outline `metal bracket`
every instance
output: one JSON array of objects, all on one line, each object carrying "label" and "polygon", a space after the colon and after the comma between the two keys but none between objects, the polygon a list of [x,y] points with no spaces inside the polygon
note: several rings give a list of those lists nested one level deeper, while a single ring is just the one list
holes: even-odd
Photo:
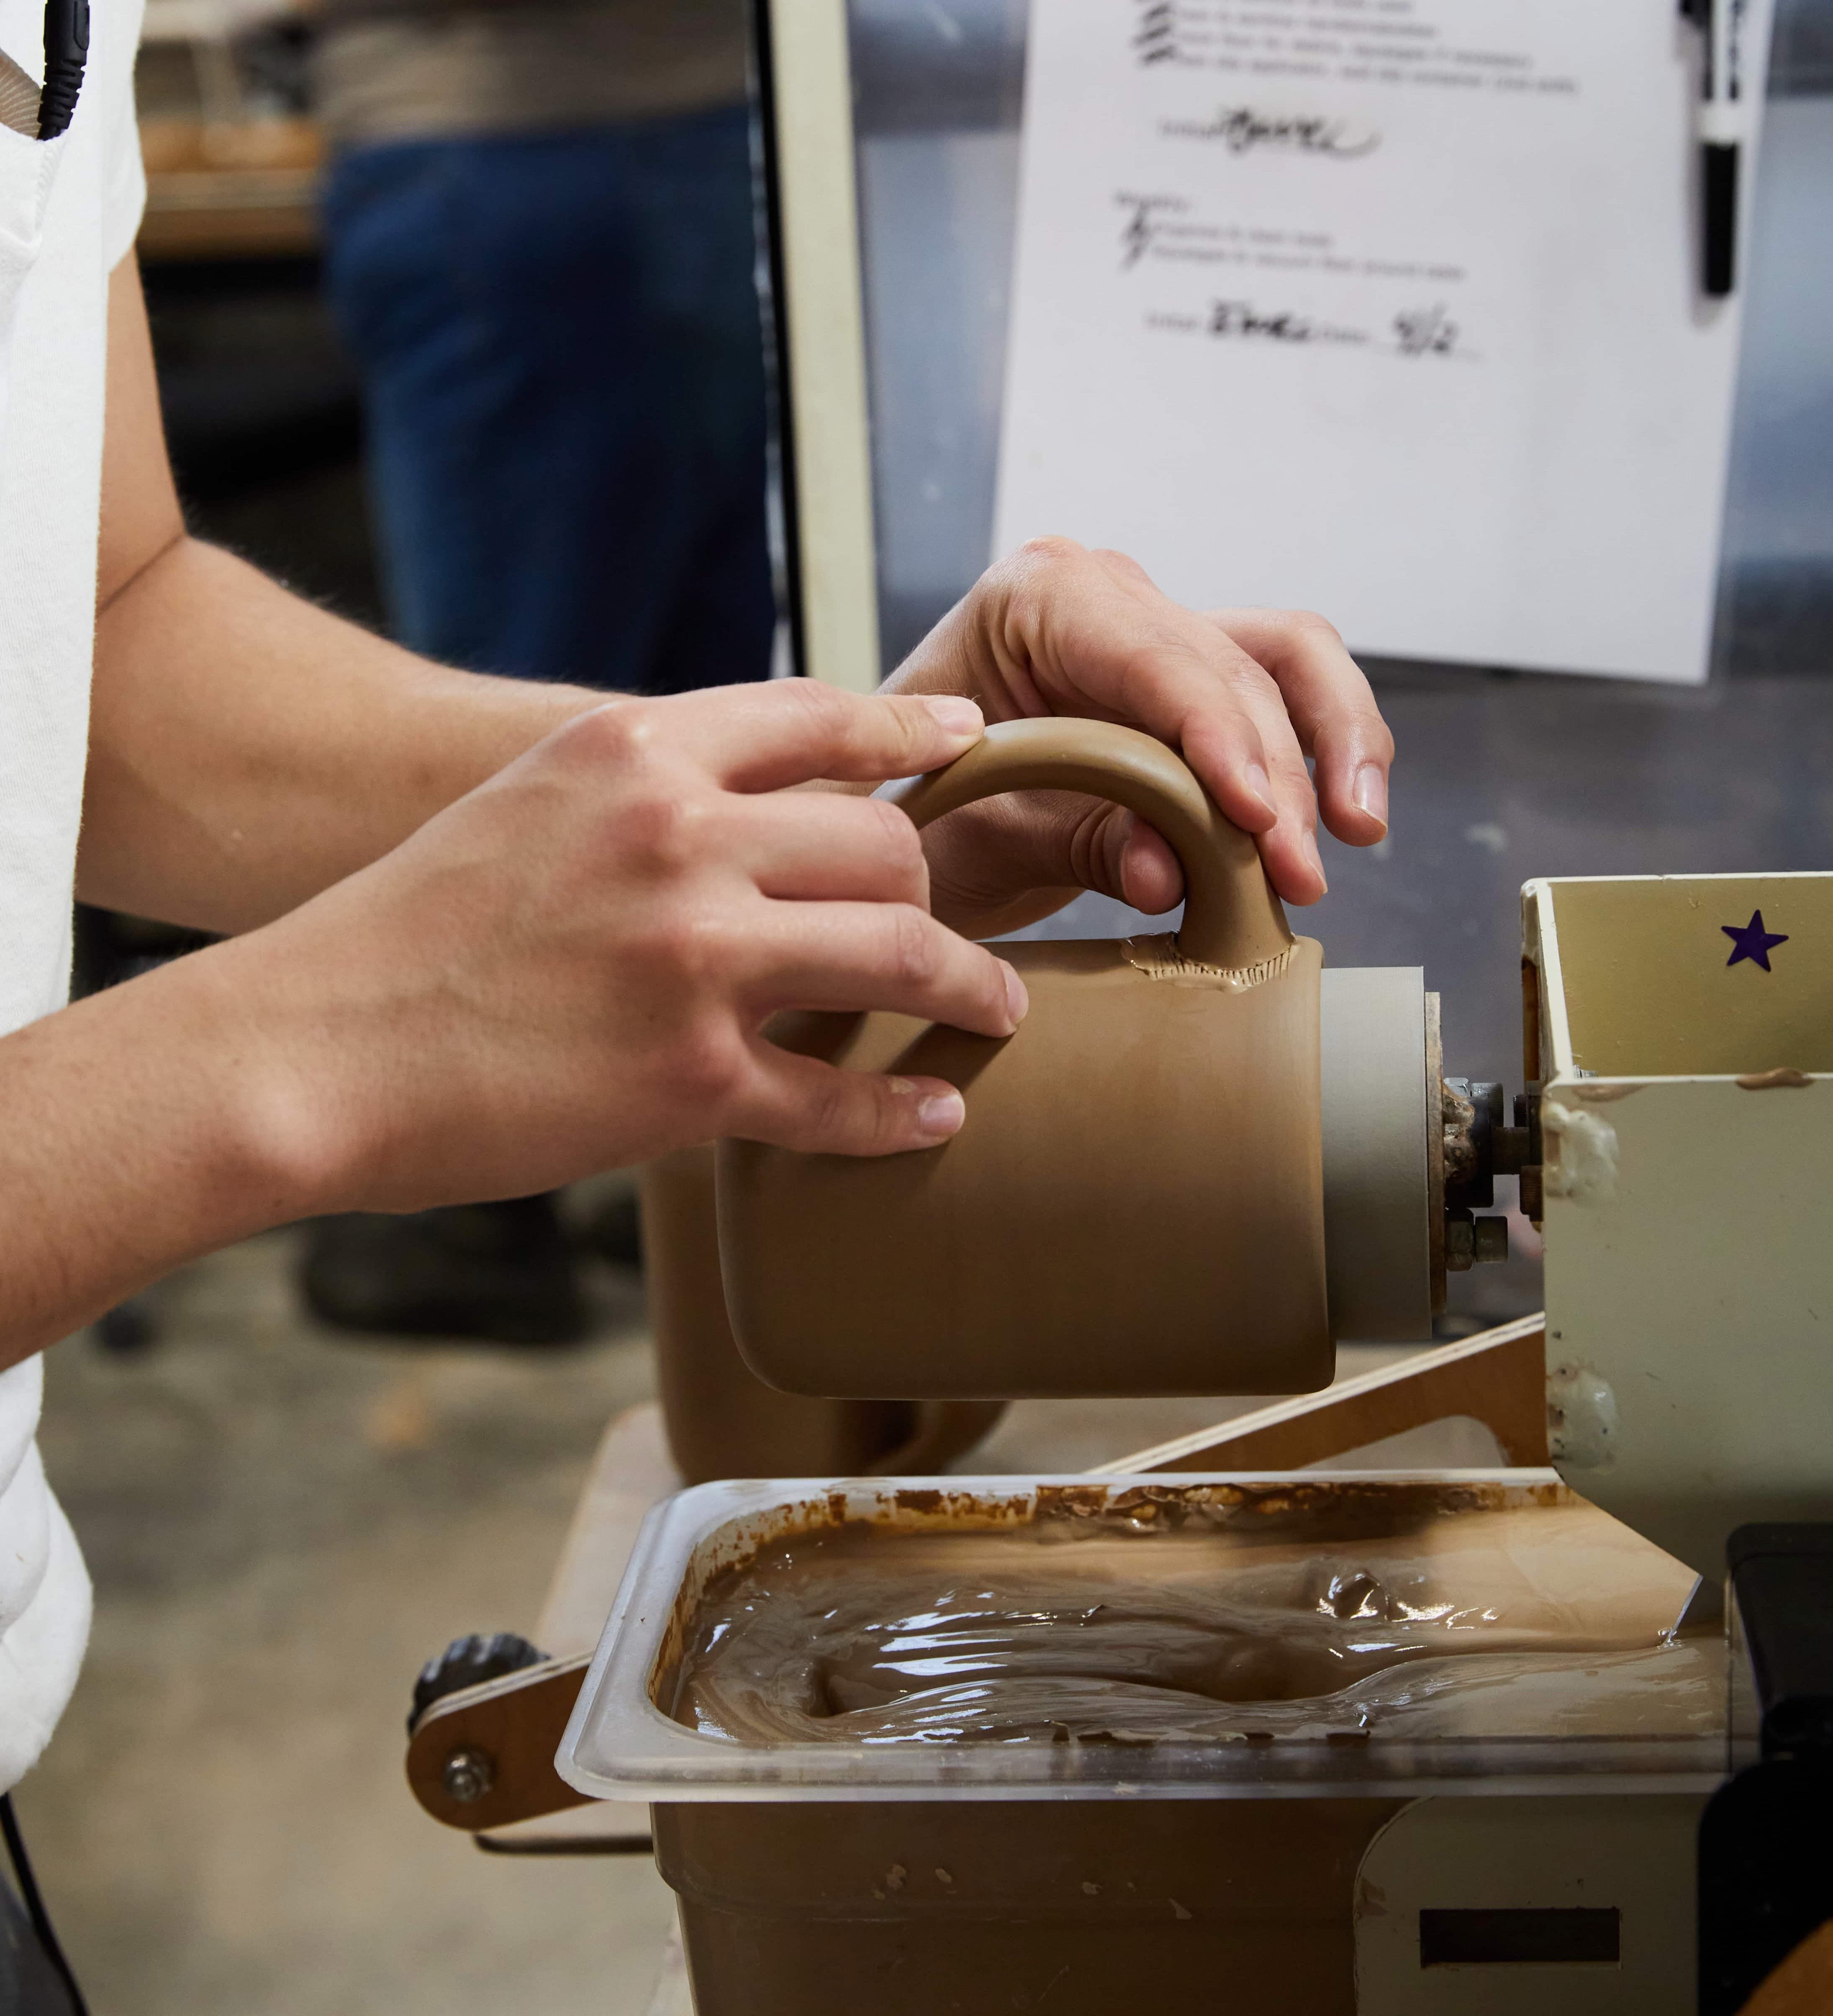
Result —
[{"label": "metal bracket", "polygon": [[412,1730],[406,1758],[407,1778],[416,1798],[433,1818],[474,1834],[587,1803],[587,1798],[560,1779],[553,1762],[591,1658],[584,1654],[571,1659],[549,1661],[445,1697],[427,1709]]}]

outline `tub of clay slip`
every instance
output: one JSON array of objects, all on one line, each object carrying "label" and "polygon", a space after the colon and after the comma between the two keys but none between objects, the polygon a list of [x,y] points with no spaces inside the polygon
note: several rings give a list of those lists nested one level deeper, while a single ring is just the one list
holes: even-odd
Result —
[{"label": "tub of clay slip", "polygon": [[646,1521],[556,1761],[567,1782],[592,1796],[663,1802],[1391,1798],[1464,1790],[1706,1791],[1725,1764],[1722,1649],[1673,1633],[1695,1581],[1691,1571],[1570,1492],[1550,1471],[1395,1474],[763,1481],[704,1485],[663,1503]]}]

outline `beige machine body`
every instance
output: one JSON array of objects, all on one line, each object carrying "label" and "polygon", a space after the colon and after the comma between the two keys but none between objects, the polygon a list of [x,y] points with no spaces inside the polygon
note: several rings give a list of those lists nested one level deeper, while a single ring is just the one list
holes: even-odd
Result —
[{"label": "beige machine body", "polygon": [[1800,874],[1570,879],[1531,882],[1523,892],[1529,1077],[1542,1080],[1549,1442],[1554,1463],[1575,1488],[1717,1582],[1730,1532],[1746,1521],[1833,1519],[1833,1246],[1824,1223],[1833,1150],[1833,875]]}]

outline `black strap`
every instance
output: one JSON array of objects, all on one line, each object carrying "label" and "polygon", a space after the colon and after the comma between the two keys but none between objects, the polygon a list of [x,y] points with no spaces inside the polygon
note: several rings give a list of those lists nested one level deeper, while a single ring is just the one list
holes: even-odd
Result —
[{"label": "black strap", "polygon": [[83,81],[90,34],[89,0],[46,0],[44,17],[45,79],[40,100],[38,139],[47,141],[66,131],[71,121]]},{"label": "black strap", "polygon": [[10,1794],[0,1795],[0,1835],[3,1835],[30,1921],[44,1954],[65,1985],[74,2016],[88,2016],[88,2007],[50,1920],[27,1852]]}]

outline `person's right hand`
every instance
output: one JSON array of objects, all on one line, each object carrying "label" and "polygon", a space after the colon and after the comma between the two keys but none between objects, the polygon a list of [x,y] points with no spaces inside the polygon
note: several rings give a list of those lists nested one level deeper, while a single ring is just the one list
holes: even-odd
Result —
[{"label": "person's right hand", "polygon": [[294,1211],[416,1209],[447,1201],[522,1194],[691,1143],[731,1135],[812,1150],[873,1155],[936,1144],[961,1125],[960,1096],[942,1082],[845,1071],[770,1045],[761,1026],[780,1009],[891,1010],[997,1037],[1013,1031],[1027,1003],[1011,967],[933,920],[920,838],[902,812],[875,799],[783,790],[818,777],[873,783],[936,767],[963,752],[983,733],[979,709],[961,698],[857,697],[801,680],[608,704],[571,722],[376,862],[270,926],[182,963],[233,1026],[232,1067],[245,1074],[268,1162],[293,1188]]}]

